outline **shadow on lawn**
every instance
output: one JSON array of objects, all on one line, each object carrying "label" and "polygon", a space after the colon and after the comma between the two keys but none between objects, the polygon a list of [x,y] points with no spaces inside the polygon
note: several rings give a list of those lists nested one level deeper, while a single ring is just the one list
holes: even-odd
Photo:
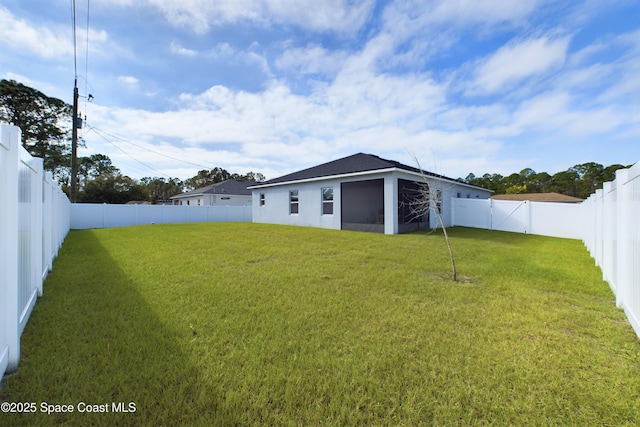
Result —
[{"label": "shadow on lawn", "polygon": [[[44,286],[44,296],[37,304],[22,339],[22,358],[18,372],[8,379],[0,395],[2,401],[36,403],[36,414],[0,414],[0,425],[164,425],[195,424],[204,419],[218,425],[237,424],[219,413],[219,401],[225,397],[212,395],[199,386],[202,374],[184,349],[185,330],[172,330],[140,293],[140,285],[123,270],[99,241],[93,230],[70,233]],[[44,414],[45,405],[71,405],[72,413],[64,412]],[[88,408],[100,413],[83,412]],[[116,413],[116,409],[129,411]],[[60,406],[51,409],[64,409]]]}]

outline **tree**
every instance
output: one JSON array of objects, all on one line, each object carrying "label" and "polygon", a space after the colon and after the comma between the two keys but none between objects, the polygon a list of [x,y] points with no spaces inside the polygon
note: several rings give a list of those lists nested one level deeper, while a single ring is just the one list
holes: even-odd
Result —
[{"label": "tree", "polygon": [[183,188],[183,182],[176,178],[169,178],[145,177],[141,179],[141,184],[146,188],[147,196],[146,200],[154,203],[159,200],[167,200],[172,196],[181,193]]},{"label": "tree", "polygon": [[573,166],[568,170],[574,172],[578,175],[577,193],[577,197],[586,198],[602,185],[602,177],[604,170],[603,164],[592,162],[582,164]]},{"label": "tree", "polygon": [[219,167],[216,167],[210,170],[202,170],[198,171],[197,175],[184,181],[184,185],[187,189],[191,190],[204,187],[213,184],[224,181],[228,179],[232,178],[232,176],[229,172],[224,169]]},{"label": "tree", "polygon": [[553,175],[552,180],[550,187],[552,191],[576,197],[578,197],[579,190],[578,189],[578,182],[580,178],[577,172],[570,170],[559,172]]},{"label": "tree", "polygon": [[265,178],[263,174],[259,173],[250,172],[245,175],[235,173],[231,174],[226,170],[220,167],[216,167],[210,170],[202,170],[198,171],[197,175],[184,181],[183,185],[187,190],[191,190],[203,187],[230,179],[243,180],[251,180],[259,182],[265,181]]},{"label": "tree", "polygon": [[633,166],[631,165],[624,166],[620,164],[615,164],[607,167],[603,170],[602,175],[602,182],[607,182],[615,180],[616,176],[616,171],[620,169],[630,168]]},{"label": "tree", "polygon": [[524,185],[514,185],[510,187],[509,187],[505,190],[505,194],[523,194],[528,192],[528,189],[526,184],[522,184]]},{"label": "tree", "polygon": [[22,143],[25,149],[32,155],[44,159],[44,169],[53,172],[57,179],[65,175],[62,169],[70,167],[70,147],[69,138],[72,110],[71,106],[59,99],[48,96],[37,90],[12,80],[4,80],[0,80],[0,119],[19,127],[22,131]]},{"label": "tree", "polygon": [[530,184],[528,186],[529,192],[549,192],[549,186],[552,181],[552,177],[546,172],[542,172],[534,174],[536,175],[531,178]]},{"label": "tree", "polygon": [[254,181],[258,182],[262,182],[266,181],[266,180],[265,176],[261,173],[255,173],[251,171],[250,172],[245,175],[244,175],[243,179],[246,180]]},{"label": "tree", "polygon": [[98,203],[121,204],[131,201],[138,200],[146,200],[146,194],[144,186],[140,185],[136,180],[118,173],[114,174],[106,174],[97,176],[95,179],[88,181],[82,192],[79,196],[79,201],[86,203]]},{"label": "tree", "polygon": [[87,177],[96,178],[101,175],[108,174],[115,174],[119,172],[119,168],[114,166],[110,158],[103,154],[94,154],[88,157],[81,157],[78,161],[78,173]]},{"label": "tree", "polygon": [[421,167],[417,157],[413,155],[414,160],[419,170],[422,177],[422,182],[418,183],[415,197],[409,203],[410,214],[413,219],[422,218],[426,216],[431,212],[435,213],[443,232],[449,255],[452,272],[452,281],[457,282],[457,272],[455,260],[451,244],[444,222],[442,215],[442,190],[438,189],[434,190],[429,179],[424,171]]},{"label": "tree", "polygon": [[532,168],[525,168],[518,174],[514,173],[506,177],[498,174],[485,174],[480,178],[471,173],[463,181],[469,184],[480,186],[494,191],[498,194],[536,193],[543,192],[556,192],[582,198],[586,198],[606,182],[615,180],[615,170],[631,167],[618,164],[611,165],[605,168],[600,164],[591,162],[573,166],[565,171],[559,172],[552,176],[545,172],[536,173]]}]

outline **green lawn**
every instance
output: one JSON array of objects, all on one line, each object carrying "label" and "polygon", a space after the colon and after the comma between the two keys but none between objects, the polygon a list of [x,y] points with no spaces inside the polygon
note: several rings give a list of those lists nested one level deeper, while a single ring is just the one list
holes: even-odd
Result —
[{"label": "green lawn", "polygon": [[[395,236],[269,225],[209,223],[146,226],[70,232],[23,335],[20,370],[6,379],[0,400],[37,403],[37,414],[0,414],[0,425],[304,425],[519,425],[637,425],[640,412],[640,343],[621,310],[616,308],[613,295],[580,241],[461,228],[450,229],[451,237],[462,282],[450,283],[448,254],[442,235],[417,233]],[[74,413],[41,414],[42,403],[73,405]],[[78,403],[103,405],[110,413],[79,413]],[[114,413],[112,403],[135,404],[135,413]]]}]

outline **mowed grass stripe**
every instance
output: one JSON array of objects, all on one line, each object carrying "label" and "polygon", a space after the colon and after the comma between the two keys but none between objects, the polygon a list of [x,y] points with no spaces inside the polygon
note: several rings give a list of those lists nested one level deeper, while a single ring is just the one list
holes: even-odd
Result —
[{"label": "mowed grass stripe", "polygon": [[450,231],[462,281],[450,283],[449,258],[442,235],[419,233],[395,236],[269,225],[216,223],[161,225],[70,232],[23,336],[20,370],[7,379],[0,395],[3,400],[69,404],[86,403],[136,402],[134,414],[0,414],[12,425],[44,424],[97,425],[550,425],[635,425],[640,411],[640,344],[580,241],[459,228]]}]

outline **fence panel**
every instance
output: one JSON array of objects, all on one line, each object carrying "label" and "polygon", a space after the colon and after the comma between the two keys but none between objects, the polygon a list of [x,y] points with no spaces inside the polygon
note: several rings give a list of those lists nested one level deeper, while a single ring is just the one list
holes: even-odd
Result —
[{"label": "fence panel", "polygon": [[20,156],[18,184],[19,188],[19,210],[18,229],[19,239],[18,243],[19,259],[18,290],[19,294],[18,302],[19,306],[19,330],[21,335],[38,296],[42,294],[42,217],[42,193],[43,171],[43,160],[31,157],[23,148],[19,146]]},{"label": "fence panel", "polygon": [[70,202],[53,180],[51,174],[44,172],[42,159],[31,157],[21,145],[20,129],[14,126],[0,125],[0,202],[2,206],[0,210],[0,377],[6,372],[17,368],[20,355],[20,337],[25,327],[38,296],[43,294],[43,281],[52,266],[52,261],[69,230],[69,220]]},{"label": "fence panel", "polygon": [[491,229],[496,230],[523,233],[528,233],[529,213],[529,201],[493,201],[492,203],[492,225]]},{"label": "fence panel", "polygon": [[455,226],[462,226],[494,230],[516,232],[575,239],[583,239],[583,223],[582,214],[583,210],[580,204],[559,203],[481,199],[466,199],[452,198],[451,223]]},{"label": "fence panel", "polygon": [[491,227],[491,199],[474,199],[452,198],[451,205],[451,224],[454,226],[462,226],[475,228],[490,229]]},{"label": "fence panel", "polygon": [[20,336],[18,330],[18,265],[19,261],[18,250],[18,187],[17,180],[20,160],[19,153],[20,136],[18,128],[0,125],[0,203],[2,207],[0,211],[0,375],[3,375],[5,371],[15,369],[19,358],[19,342]]},{"label": "fence panel", "polygon": [[606,183],[586,200],[582,204],[582,213],[585,222],[583,238],[583,242],[598,266],[601,268],[603,279],[607,281],[616,296],[616,304],[623,309],[636,333],[640,337],[640,173],[640,162],[631,168],[616,171],[616,180],[610,183]]},{"label": "fence panel", "polygon": [[529,202],[529,228],[527,232],[531,234],[582,240],[583,234],[583,226],[582,209],[581,204],[571,203]]},{"label": "fence panel", "polygon": [[71,229],[105,228],[149,224],[181,223],[190,222],[252,222],[252,206],[219,206],[155,205],[120,205],[98,204],[74,204],[71,208]]},{"label": "fence panel", "polygon": [[617,304],[623,308],[638,336],[640,336],[640,211],[640,162],[629,169],[617,172],[618,189],[617,246],[617,263],[610,267],[616,269],[617,284],[616,288]]}]

